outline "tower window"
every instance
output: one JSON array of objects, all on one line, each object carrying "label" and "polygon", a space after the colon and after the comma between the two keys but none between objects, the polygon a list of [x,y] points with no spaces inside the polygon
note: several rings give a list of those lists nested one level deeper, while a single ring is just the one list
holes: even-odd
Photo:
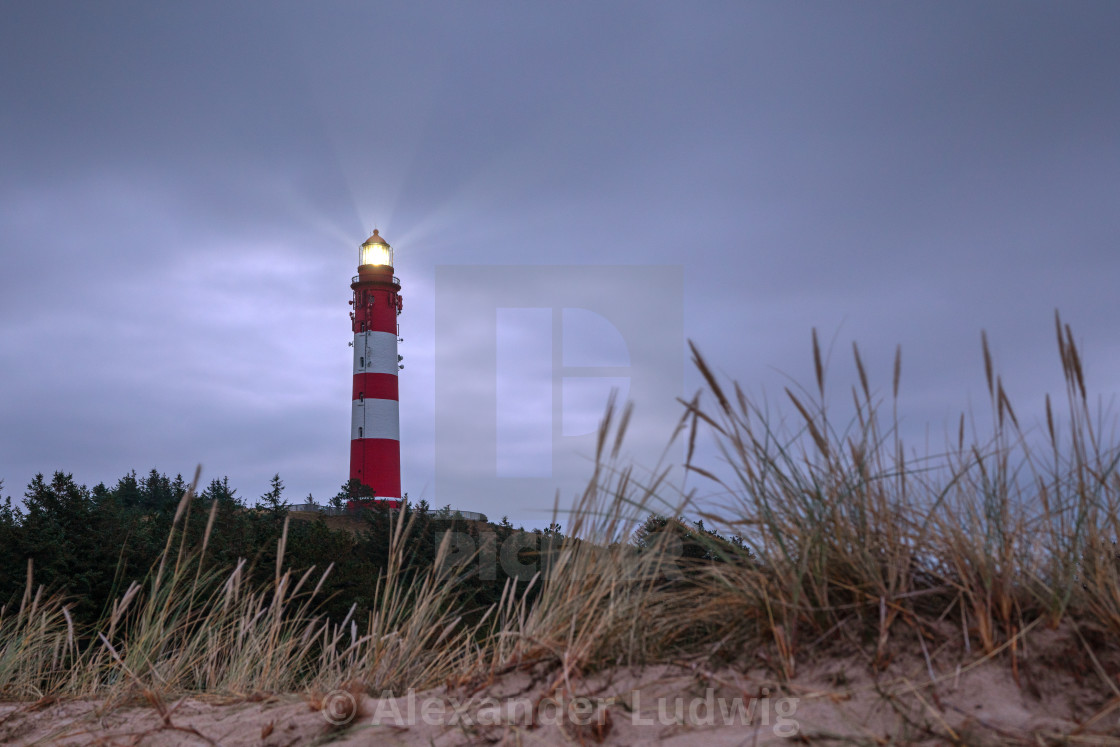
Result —
[{"label": "tower window", "polygon": [[364,360],[364,356],[362,357],[360,357],[360,368],[364,368],[365,366]]},{"label": "tower window", "polygon": [[360,392],[359,395],[359,402],[365,403],[364,402],[364,392]]},{"label": "tower window", "polygon": [[360,426],[358,430],[359,431],[358,435],[360,439],[361,438],[363,437],[363,427]]}]

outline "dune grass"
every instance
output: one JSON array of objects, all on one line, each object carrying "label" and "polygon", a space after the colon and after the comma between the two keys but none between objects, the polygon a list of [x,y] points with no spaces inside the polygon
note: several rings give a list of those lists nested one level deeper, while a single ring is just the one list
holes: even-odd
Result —
[{"label": "dune grass", "polygon": [[[838,425],[829,420],[820,350],[814,334],[815,392],[787,391],[793,426],[777,425],[733,383],[722,382],[694,346],[694,363],[706,382],[705,390],[683,404],[677,433],[687,454],[684,468],[719,496],[701,503],[672,486],[667,464],[639,476],[618,460],[630,413],[609,408],[600,431],[593,475],[568,519],[569,539],[547,554],[547,567],[528,584],[538,592],[531,603],[526,584],[510,580],[499,603],[466,625],[455,581],[466,568],[447,562],[447,541],[423,578],[408,582],[400,570],[413,525],[396,517],[389,565],[381,571],[375,607],[329,621],[318,612],[327,567],[295,573],[283,566],[286,526],[272,581],[252,587],[244,563],[223,571],[203,570],[210,528],[199,547],[189,547],[182,530],[195,488],[184,494],[159,566],[127,588],[103,621],[90,630],[76,630],[64,598],[35,587],[31,566],[20,604],[0,610],[0,698],[95,697],[116,701],[143,693],[240,695],[326,690],[350,681],[371,692],[420,690],[451,681],[481,681],[530,663],[551,667],[554,686],[610,665],[707,658],[753,666],[764,663],[781,679],[793,678],[804,661],[828,645],[864,651],[871,667],[886,667],[898,645],[924,645],[937,625],[959,631],[961,648],[978,656],[996,656],[1033,626],[1090,625],[1114,641],[1120,632],[1120,501],[1119,450],[1105,442],[1086,393],[1080,355],[1069,329],[1056,320],[1059,355],[1066,382],[1064,419],[1056,418],[1047,399],[1046,439],[1041,449],[1023,432],[984,343],[983,354],[993,416],[992,432],[984,439],[966,438],[965,420],[942,455],[908,456],[897,430],[898,360],[888,400],[875,397],[855,346],[854,420]],[[708,527],[735,541],[693,533],[708,548],[704,558],[688,560],[679,553],[684,514],[702,517]],[[669,529],[637,548],[631,541],[634,528],[651,512],[667,515]],[[697,444],[708,440],[721,456],[719,464],[696,464]]]}]

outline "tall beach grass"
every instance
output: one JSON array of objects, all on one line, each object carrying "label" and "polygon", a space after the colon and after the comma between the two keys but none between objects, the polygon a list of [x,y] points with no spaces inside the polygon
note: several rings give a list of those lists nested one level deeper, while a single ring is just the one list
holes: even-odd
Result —
[{"label": "tall beach grass", "polygon": [[[777,424],[734,383],[722,380],[694,346],[692,359],[707,386],[682,404],[682,422],[671,438],[681,442],[685,470],[720,497],[702,502],[674,486],[672,464],[639,473],[619,460],[630,411],[609,409],[601,426],[593,474],[567,521],[569,538],[548,552],[546,567],[527,584],[510,580],[499,603],[466,624],[455,580],[469,570],[449,562],[447,541],[420,580],[406,580],[401,564],[414,526],[396,517],[389,563],[381,572],[374,607],[331,621],[318,611],[328,567],[294,571],[283,566],[286,527],[270,582],[251,585],[244,563],[219,571],[203,569],[214,513],[200,547],[189,546],[183,531],[194,489],[184,494],[161,560],[144,579],[134,581],[93,629],[76,629],[65,598],[36,587],[31,565],[23,598],[0,610],[0,698],[93,697],[116,701],[144,693],[241,695],[326,690],[348,681],[376,693],[487,679],[520,667],[541,665],[552,673],[553,688],[609,666],[717,658],[725,664],[769,667],[778,678],[792,679],[807,660],[832,646],[864,652],[871,667],[886,667],[901,646],[919,646],[951,635],[964,654],[990,658],[1015,648],[1028,630],[1065,624],[1094,629],[1114,642],[1120,632],[1120,482],[1117,445],[1105,443],[1086,390],[1080,354],[1069,329],[1056,319],[1059,358],[1066,384],[1062,419],[1046,399],[1046,441],[1040,449],[1023,431],[984,342],[982,353],[994,421],[989,436],[970,439],[964,419],[943,454],[909,456],[898,434],[899,359],[888,399],[875,397],[857,347],[852,352],[858,383],[851,393],[855,418],[845,423],[830,422],[820,347],[813,336],[813,388],[787,392],[791,425]],[[632,531],[651,513],[665,515],[667,530],[634,545]],[[720,453],[719,464],[699,464],[697,444],[708,440]],[[699,557],[681,555],[680,537],[706,545]],[[699,531],[684,517],[700,518],[723,538]]]}]

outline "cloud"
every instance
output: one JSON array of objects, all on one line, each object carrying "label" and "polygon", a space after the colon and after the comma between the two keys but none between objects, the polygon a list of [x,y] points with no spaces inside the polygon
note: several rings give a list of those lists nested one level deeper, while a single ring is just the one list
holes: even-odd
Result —
[{"label": "cloud", "polygon": [[[803,381],[810,375],[809,330],[833,347],[834,395],[843,398],[853,375],[848,352],[856,339],[879,388],[887,389],[895,345],[902,343],[905,426],[917,441],[984,397],[978,331],[986,328],[1022,419],[1040,412],[1043,391],[1062,388],[1053,350],[1052,313],[1059,307],[1082,341],[1091,386],[1112,397],[1120,357],[1112,285],[1117,273],[1120,101],[1113,92],[1119,53],[1111,36],[1120,16],[1116,4],[1001,6],[876,4],[858,7],[613,4],[560,11],[514,3],[474,6],[245,5],[159,7],[131,2],[13,7],[1,31],[0,120],[0,364],[2,371],[0,474],[11,491],[38,470],[68,469],[89,483],[152,466],[188,474],[197,460],[252,498],[280,471],[294,497],[328,497],[346,477],[350,362],[346,306],[357,247],[375,221],[396,246],[406,301],[401,389],[404,489],[435,496],[436,367],[442,354],[479,343],[470,335],[435,346],[437,265],[573,265],[682,266],[684,336],[697,340],[713,365],[778,406],[789,375]],[[647,446],[669,434],[634,433]],[[686,368],[685,393],[702,383]]]}]

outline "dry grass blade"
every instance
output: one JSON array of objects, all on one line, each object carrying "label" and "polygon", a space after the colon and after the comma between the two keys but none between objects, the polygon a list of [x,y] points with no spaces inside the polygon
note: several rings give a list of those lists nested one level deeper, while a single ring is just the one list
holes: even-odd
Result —
[{"label": "dry grass blade", "polygon": [[857,370],[861,389],[863,393],[865,402],[870,406],[871,398],[867,375],[858,349],[858,345],[853,341],[852,345],[854,358]]},{"label": "dry grass blade", "polygon": [[894,360],[892,383],[892,395],[893,399],[897,400],[898,396],[901,378],[901,347],[900,345],[896,347],[896,352]]},{"label": "dry grass blade", "polygon": [[987,339],[986,332],[982,330],[981,335],[982,351],[984,364],[985,376],[990,397],[995,398],[995,392],[993,374],[993,367],[991,355]]},{"label": "dry grass blade", "polygon": [[811,331],[813,357],[815,377],[820,397],[823,401],[824,395],[824,382],[825,384],[824,370],[816,328],[814,327]]},{"label": "dry grass blade", "polygon": [[827,442],[811,416],[807,410],[789,388],[785,389],[787,395],[803,418],[813,440],[821,454],[827,457],[829,451]]},{"label": "dry grass blade", "polygon": [[716,378],[710,370],[695,344],[690,339],[689,344],[693,357],[693,362],[704,378],[709,388],[716,397],[722,410],[726,413],[731,413],[731,408],[728,400],[724,394]]}]

